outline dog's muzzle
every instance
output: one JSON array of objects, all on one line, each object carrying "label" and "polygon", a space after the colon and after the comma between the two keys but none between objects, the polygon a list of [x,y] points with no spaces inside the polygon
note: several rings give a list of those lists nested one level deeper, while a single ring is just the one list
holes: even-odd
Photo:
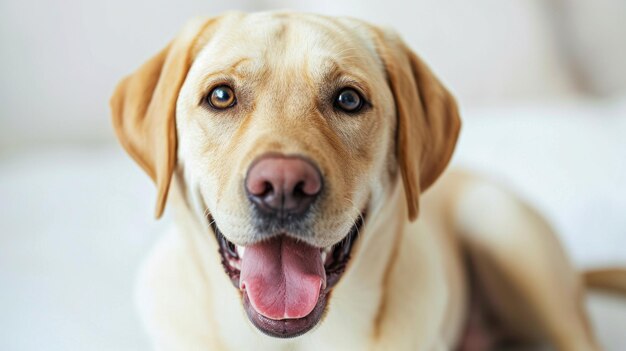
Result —
[{"label": "dog's muzzle", "polygon": [[319,168],[312,162],[302,157],[267,154],[252,162],[245,179],[244,186],[251,208],[254,237],[250,245],[238,246],[228,240],[213,219],[209,219],[219,244],[223,265],[234,286],[241,291],[244,309],[251,322],[262,332],[271,336],[285,338],[298,336],[312,329],[321,319],[326,306],[328,294],[343,274],[350,257],[353,245],[364,222],[364,215],[354,219],[354,224],[348,233],[344,233],[341,241],[329,247],[313,247],[310,239],[315,237],[313,230],[317,215],[316,206],[320,206],[323,192],[323,179]]}]

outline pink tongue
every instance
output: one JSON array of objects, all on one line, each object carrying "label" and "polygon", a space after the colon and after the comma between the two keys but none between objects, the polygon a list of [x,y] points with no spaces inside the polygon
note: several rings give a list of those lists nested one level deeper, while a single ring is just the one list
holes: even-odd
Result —
[{"label": "pink tongue", "polygon": [[321,290],[326,284],[325,270],[321,259],[320,250],[304,243],[300,243],[287,237],[282,236],[277,238],[246,247],[242,261],[240,280],[240,288],[245,290],[252,306],[257,312],[266,317],[275,320],[301,318],[307,316],[315,307]]}]

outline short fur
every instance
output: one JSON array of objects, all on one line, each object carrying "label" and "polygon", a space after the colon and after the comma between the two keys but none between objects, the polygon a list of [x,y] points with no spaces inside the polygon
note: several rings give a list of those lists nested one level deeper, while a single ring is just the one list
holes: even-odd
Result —
[{"label": "short fur", "polygon": [[[394,33],[357,20],[280,12],[253,14],[231,13],[216,18],[192,20],[166,48],[120,83],[111,101],[114,125],[122,145],[155,182],[158,190],[156,214],[159,218],[166,204],[174,211],[175,225],[157,244],[143,266],[137,288],[141,313],[157,350],[421,350],[478,349],[492,346],[502,339],[523,342],[549,341],[560,350],[599,350],[583,307],[581,280],[543,219],[517,198],[497,186],[467,174],[450,172],[440,177],[452,155],[461,124],[454,99],[423,62]],[[227,238],[240,246],[256,241],[242,182],[251,161],[266,153],[298,154],[314,161],[320,168],[328,191],[313,213],[312,235],[303,240],[322,248],[341,241],[364,208],[368,214],[347,271],[332,292],[325,316],[317,328],[298,338],[283,340],[264,336],[253,327],[243,312],[240,293],[231,285],[221,266],[217,243],[207,221],[209,213]],[[372,103],[356,117],[338,113],[329,102],[337,90],[347,84],[357,89]],[[212,87],[227,83],[234,87],[238,99],[235,108],[215,112],[202,101]]]}]

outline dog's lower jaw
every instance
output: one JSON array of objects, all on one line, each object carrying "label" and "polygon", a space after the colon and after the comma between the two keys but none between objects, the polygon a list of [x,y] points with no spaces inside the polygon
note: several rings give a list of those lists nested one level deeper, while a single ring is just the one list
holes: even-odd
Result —
[{"label": "dog's lower jaw", "polygon": [[314,308],[309,314],[304,317],[295,319],[290,319],[276,320],[268,318],[257,312],[251,304],[247,293],[242,293],[243,307],[251,323],[262,333],[271,337],[280,338],[295,338],[308,332],[317,326],[320,322],[326,309],[327,303],[327,296],[330,291],[322,291]]}]

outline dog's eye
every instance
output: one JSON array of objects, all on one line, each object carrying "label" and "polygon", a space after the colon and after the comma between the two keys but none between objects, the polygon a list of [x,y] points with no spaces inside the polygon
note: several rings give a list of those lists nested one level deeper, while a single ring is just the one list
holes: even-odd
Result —
[{"label": "dog's eye", "polygon": [[351,113],[358,112],[363,106],[363,99],[361,95],[355,90],[351,88],[345,88],[339,92],[335,100],[335,106],[341,110],[345,112]]},{"label": "dog's eye", "polygon": [[236,98],[234,92],[230,87],[225,85],[221,85],[212,89],[207,97],[207,101],[213,108],[220,109],[226,109],[232,107],[236,104]]}]

